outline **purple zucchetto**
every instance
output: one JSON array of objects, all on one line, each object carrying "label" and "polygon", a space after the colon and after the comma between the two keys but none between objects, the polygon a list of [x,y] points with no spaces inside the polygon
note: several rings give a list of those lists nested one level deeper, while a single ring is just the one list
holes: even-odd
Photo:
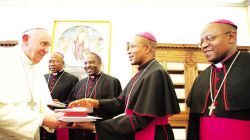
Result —
[{"label": "purple zucchetto", "polygon": [[157,41],[153,34],[152,34],[148,32],[141,32],[143,33],[136,34],[136,36],[140,36],[155,42],[157,42]]},{"label": "purple zucchetto", "polygon": [[235,25],[232,21],[225,19],[221,19],[217,20],[210,23],[216,23],[227,24],[232,26],[236,28],[237,29],[236,23]]}]

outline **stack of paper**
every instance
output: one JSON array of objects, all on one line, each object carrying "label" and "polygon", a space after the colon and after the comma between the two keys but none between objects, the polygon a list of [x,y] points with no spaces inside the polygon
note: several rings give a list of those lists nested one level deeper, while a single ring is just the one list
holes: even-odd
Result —
[{"label": "stack of paper", "polygon": [[[92,122],[98,120],[96,119],[101,119],[103,118],[88,115],[88,113],[92,113],[93,112],[93,108],[73,107],[75,108],[61,109],[55,109],[54,112],[57,113],[58,120],[60,120],[66,122]],[[87,113],[84,115],[82,114]],[[71,116],[74,115],[76,116]],[[70,114],[72,115],[69,115]]]}]

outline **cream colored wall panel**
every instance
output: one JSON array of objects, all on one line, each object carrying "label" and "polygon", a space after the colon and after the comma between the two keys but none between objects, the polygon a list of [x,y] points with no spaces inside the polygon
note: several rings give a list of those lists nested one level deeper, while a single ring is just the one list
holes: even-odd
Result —
[{"label": "cream colored wall panel", "polygon": [[168,70],[184,70],[184,63],[168,62],[167,63],[167,67],[166,65],[167,69]]},{"label": "cream colored wall panel", "polygon": [[184,84],[185,83],[185,79],[183,74],[170,74],[170,76],[174,84]]},{"label": "cream colored wall panel", "polygon": [[180,99],[185,99],[185,89],[177,89],[176,87],[175,91],[177,95],[177,98]]}]

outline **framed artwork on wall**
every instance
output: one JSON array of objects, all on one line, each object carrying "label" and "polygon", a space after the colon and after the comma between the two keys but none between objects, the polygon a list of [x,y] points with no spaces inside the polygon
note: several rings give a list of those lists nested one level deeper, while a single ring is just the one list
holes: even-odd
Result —
[{"label": "framed artwork on wall", "polygon": [[92,21],[70,20],[55,20],[54,22],[52,38],[52,44],[51,53],[56,51],[62,53],[64,56],[65,66],[65,70],[71,73],[77,75],[81,79],[86,76],[85,72],[83,68],[84,64],[84,59],[85,55],[89,52],[93,52],[100,56],[103,64],[102,68],[105,73],[110,73],[110,60],[111,38],[111,21]]}]

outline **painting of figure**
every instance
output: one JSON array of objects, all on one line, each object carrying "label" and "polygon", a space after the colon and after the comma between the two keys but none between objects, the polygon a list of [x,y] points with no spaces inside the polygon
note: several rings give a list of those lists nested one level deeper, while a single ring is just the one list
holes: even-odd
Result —
[{"label": "painting of figure", "polygon": [[102,21],[99,22],[95,21],[94,22],[88,21],[55,21],[54,25],[53,34],[53,45],[51,52],[58,51],[64,54],[65,65],[65,69],[77,75],[80,79],[86,77],[85,73],[83,69],[84,57],[87,52],[94,52],[100,56],[103,60],[103,68],[105,72],[109,73],[109,61],[110,41],[110,37],[111,27],[110,22],[106,22]]}]

